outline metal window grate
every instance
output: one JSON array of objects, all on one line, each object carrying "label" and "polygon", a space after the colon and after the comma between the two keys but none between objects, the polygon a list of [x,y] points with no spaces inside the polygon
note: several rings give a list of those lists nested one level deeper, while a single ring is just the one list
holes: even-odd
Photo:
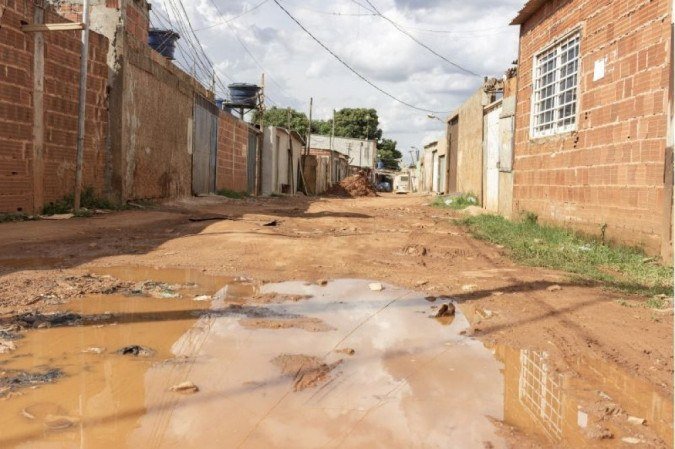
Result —
[{"label": "metal window grate", "polygon": [[533,106],[532,111],[532,133],[535,138],[573,130],[576,126],[577,98],[579,63],[580,35],[576,33],[553,47],[538,55],[535,60]]},{"label": "metal window grate", "polygon": [[519,399],[521,403],[534,419],[540,423],[545,431],[553,440],[558,441],[562,438],[562,374],[549,372],[546,353],[526,350],[521,350],[520,355]]}]

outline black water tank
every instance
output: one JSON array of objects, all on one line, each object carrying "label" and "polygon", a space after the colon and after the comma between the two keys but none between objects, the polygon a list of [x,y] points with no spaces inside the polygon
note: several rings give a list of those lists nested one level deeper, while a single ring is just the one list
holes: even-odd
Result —
[{"label": "black water tank", "polygon": [[173,60],[174,59],[175,41],[180,38],[179,34],[171,30],[157,29],[153,28],[149,30],[148,39],[148,44],[156,51],[166,58]]},{"label": "black water tank", "polygon": [[228,88],[230,92],[231,104],[239,106],[249,107],[253,108],[257,106],[257,98],[260,87],[256,85],[244,83],[236,83],[228,85]]}]

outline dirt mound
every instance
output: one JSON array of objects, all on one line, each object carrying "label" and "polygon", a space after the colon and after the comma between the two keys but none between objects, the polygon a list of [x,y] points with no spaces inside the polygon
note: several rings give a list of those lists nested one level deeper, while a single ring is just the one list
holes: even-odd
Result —
[{"label": "dirt mound", "polygon": [[330,373],[341,361],[336,362],[332,364],[327,364],[323,362],[317,357],[299,354],[282,354],[271,361],[279,367],[284,375],[294,375],[294,391],[300,391],[317,386],[326,382],[330,379]]},{"label": "dirt mound", "polygon": [[330,196],[349,197],[359,197],[378,196],[374,187],[370,181],[366,172],[364,171],[359,171],[359,172],[344,179],[331,187],[326,191],[326,195]]}]

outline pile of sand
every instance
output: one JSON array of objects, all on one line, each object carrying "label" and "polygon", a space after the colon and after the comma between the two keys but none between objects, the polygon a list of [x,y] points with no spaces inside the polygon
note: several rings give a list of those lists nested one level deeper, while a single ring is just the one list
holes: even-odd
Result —
[{"label": "pile of sand", "polygon": [[370,181],[366,172],[364,171],[359,171],[359,172],[344,179],[327,190],[325,195],[345,197],[356,197],[377,196],[376,190]]}]

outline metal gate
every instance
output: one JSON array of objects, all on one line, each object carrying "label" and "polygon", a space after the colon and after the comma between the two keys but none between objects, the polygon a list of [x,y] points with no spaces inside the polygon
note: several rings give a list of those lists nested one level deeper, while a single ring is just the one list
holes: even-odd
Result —
[{"label": "metal gate", "polygon": [[194,195],[206,194],[215,192],[216,182],[216,175],[218,115],[218,111],[217,106],[201,96],[195,96],[193,138],[192,170],[193,174],[192,183],[192,190]]},{"label": "metal gate", "polygon": [[249,130],[248,139],[247,164],[247,186],[249,194],[256,194],[255,190],[256,182],[256,168],[258,137],[257,133]]}]

